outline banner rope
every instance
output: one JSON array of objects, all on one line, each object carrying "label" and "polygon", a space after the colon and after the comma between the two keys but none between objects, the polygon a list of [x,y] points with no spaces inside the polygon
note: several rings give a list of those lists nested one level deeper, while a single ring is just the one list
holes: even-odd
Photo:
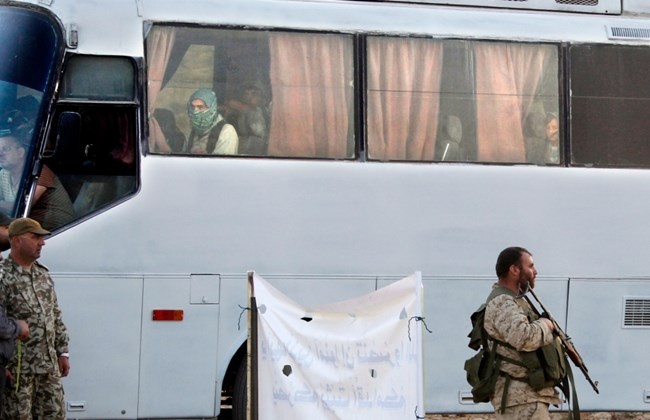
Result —
[{"label": "banner rope", "polygon": [[418,316],[414,316],[410,318],[408,322],[408,335],[409,341],[411,341],[410,328],[411,320],[415,320],[417,322],[422,322],[427,332],[432,333],[432,332],[428,327],[425,321],[425,318],[423,317]]}]

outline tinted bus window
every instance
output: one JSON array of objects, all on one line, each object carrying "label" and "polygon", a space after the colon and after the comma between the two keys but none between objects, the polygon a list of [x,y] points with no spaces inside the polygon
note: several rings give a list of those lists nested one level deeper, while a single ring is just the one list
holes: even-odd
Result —
[{"label": "tinted bus window", "polygon": [[197,155],[235,155],[343,159],[354,156],[353,91],[353,44],[351,36],[334,34],[292,33],[188,27],[154,26],[147,37],[148,93],[150,122],[149,129],[149,150],[154,153]]},{"label": "tinted bus window", "polygon": [[559,131],[550,129],[556,124],[559,107],[558,82],[558,47],[552,45],[378,37],[372,37],[368,39],[367,134],[369,158],[379,160],[486,162],[558,164],[560,160]]},{"label": "tinted bus window", "polygon": [[647,70],[650,66],[650,51],[645,47],[639,47],[615,45],[606,46],[598,45],[575,45],[570,48],[571,124],[572,164],[607,167],[650,167],[650,144],[647,139],[650,128],[650,85],[647,80]]},{"label": "tinted bus window", "polygon": [[77,56],[71,58],[67,66],[63,83],[61,97],[65,99],[112,101],[133,101],[135,96],[135,77],[134,64],[129,58],[121,57],[87,56]]}]

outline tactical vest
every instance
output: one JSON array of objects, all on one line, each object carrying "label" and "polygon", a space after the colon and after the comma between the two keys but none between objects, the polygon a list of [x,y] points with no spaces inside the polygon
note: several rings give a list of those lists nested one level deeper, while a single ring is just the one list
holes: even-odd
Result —
[{"label": "tactical vest", "polygon": [[[568,390],[567,371],[569,367],[563,349],[556,339],[551,343],[531,352],[519,352],[522,358],[521,362],[496,353],[497,346],[513,347],[507,343],[492,339],[484,329],[485,310],[488,303],[497,296],[504,294],[508,294],[515,297],[513,292],[505,288],[497,287],[491,292],[486,301],[471,315],[472,329],[468,336],[470,340],[468,346],[478,353],[466,360],[464,366],[468,383],[472,386],[473,402],[489,402],[494,393],[496,382],[499,376],[504,375],[506,379],[501,407],[502,413],[506,405],[508,387],[510,380],[523,380],[530,384],[533,389],[538,390],[546,387],[557,386],[567,395]],[[513,378],[500,370],[500,366],[503,361],[527,368],[527,375],[523,378]],[[530,323],[540,318],[538,315],[520,299],[515,299],[527,316]]]}]

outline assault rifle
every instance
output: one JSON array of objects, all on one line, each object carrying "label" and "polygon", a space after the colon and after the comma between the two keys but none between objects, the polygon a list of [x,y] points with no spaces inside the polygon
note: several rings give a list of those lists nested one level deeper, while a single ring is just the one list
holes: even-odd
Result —
[{"label": "assault rifle", "polygon": [[524,296],[531,306],[539,315],[547,318],[554,324],[555,332],[560,339],[565,351],[575,366],[580,369],[589,383],[597,394],[599,393],[598,386],[598,381],[595,382],[589,377],[588,370],[582,358],[574,346],[570,338],[565,333],[551,314],[544,306],[532,289],[528,289],[528,291],[534,298],[540,306],[542,308],[543,314],[539,314],[535,307],[527,296]]}]

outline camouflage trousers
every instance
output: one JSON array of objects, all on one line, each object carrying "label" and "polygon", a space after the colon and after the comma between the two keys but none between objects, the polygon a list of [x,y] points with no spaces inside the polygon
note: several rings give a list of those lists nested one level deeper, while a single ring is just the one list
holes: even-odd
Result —
[{"label": "camouflage trousers", "polygon": [[16,393],[14,385],[5,389],[2,413],[2,419],[11,420],[29,420],[36,419],[59,420],[65,420],[66,416],[64,402],[64,394],[61,379],[58,375],[44,374],[21,374],[19,381],[19,388]]},{"label": "camouflage trousers", "polygon": [[500,410],[497,410],[496,417],[497,420],[550,420],[550,416],[548,404],[539,402],[532,402],[534,403],[522,404],[506,408],[504,413],[500,413]]}]

